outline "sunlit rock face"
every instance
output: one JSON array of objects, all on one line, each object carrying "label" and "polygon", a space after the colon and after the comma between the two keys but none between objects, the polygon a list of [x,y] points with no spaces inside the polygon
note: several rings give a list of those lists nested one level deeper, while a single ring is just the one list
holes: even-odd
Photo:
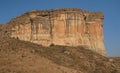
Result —
[{"label": "sunlit rock face", "polygon": [[28,41],[39,44],[45,46],[50,46],[51,44],[58,45],[75,46],[86,46],[90,49],[103,55],[105,55],[104,41],[103,30],[103,21],[104,17],[102,12],[92,12],[86,11],[79,9],[72,8],[69,8],[65,9],[47,10],[34,10],[30,12],[25,13],[20,16],[17,17],[11,20],[8,24],[10,25],[14,25],[15,26],[11,27],[12,31],[11,33],[11,37],[17,38],[21,40]]}]

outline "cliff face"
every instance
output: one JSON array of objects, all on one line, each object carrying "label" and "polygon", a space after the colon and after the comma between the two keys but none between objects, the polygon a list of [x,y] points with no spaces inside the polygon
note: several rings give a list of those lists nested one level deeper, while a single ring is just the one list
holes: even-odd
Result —
[{"label": "cliff face", "polygon": [[44,46],[48,46],[52,44],[57,45],[77,46],[86,46],[90,49],[99,53],[103,55],[105,55],[104,40],[103,33],[103,29],[102,25],[103,19],[104,18],[102,13],[100,12],[93,12],[85,11],[78,9],[74,9],[70,8],[72,9],[65,9],[49,10],[45,10],[37,11],[39,10],[34,10],[30,12],[28,12],[22,15],[15,18],[8,23],[8,24],[12,30],[11,35],[9,36],[16,38],[21,39],[19,40],[29,41],[35,43],[40,44]]}]

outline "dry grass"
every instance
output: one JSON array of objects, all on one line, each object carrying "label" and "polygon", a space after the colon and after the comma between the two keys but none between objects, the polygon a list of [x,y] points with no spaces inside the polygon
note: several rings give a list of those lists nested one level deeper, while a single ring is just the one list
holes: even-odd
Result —
[{"label": "dry grass", "polygon": [[[59,66],[61,66],[65,67],[79,71],[82,71],[83,73],[87,72],[85,73],[119,73],[120,71],[120,67],[119,69],[120,64],[119,63],[120,61],[120,59],[116,59],[115,57],[115,61],[111,61],[110,60],[109,58],[102,56],[85,48],[80,46],[76,47],[61,46],[57,46],[45,47],[35,44],[29,42],[21,41],[16,39],[6,38],[5,37],[0,39],[0,69],[1,67],[0,71],[4,71],[5,72],[8,71],[8,73],[11,71],[12,71],[11,68],[8,68],[10,63],[10,66],[12,67],[16,67],[16,69],[14,71],[18,70],[18,73],[28,73],[23,71],[27,71],[27,68],[22,70],[23,69],[19,69],[19,67],[13,64],[14,62],[13,58],[19,60],[21,64],[19,65],[24,67],[24,65],[22,65],[30,59],[28,58],[33,59],[40,60],[40,58],[34,58],[34,55],[40,57],[38,56],[43,57],[51,61]],[[6,64],[5,65],[6,68],[2,69],[2,67],[5,67],[2,64]],[[30,64],[34,65],[32,64],[35,64],[31,62]],[[119,62],[114,62],[117,61],[119,61]],[[28,67],[29,69],[29,66]]]}]

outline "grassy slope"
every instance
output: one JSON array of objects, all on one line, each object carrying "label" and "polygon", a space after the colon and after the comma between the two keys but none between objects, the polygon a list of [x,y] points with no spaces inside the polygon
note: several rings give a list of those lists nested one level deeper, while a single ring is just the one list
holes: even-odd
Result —
[{"label": "grassy slope", "polygon": [[[79,71],[83,72],[84,73],[120,73],[120,66],[119,62],[115,62],[115,61],[113,58],[112,60],[108,58],[102,56],[96,53],[86,49],[83,47],[75,47],[59,46],[43,47],[39,45],[38,45],[28,42],[18,40],[4,37],[0,39],[0,73],[4,73],[3,72],[7,73],[7,72],[9,73],[13,71],[20,73],[36,73],[42,71],[44,72],[42,73],[56,73],[56,71],[59,73],[70,73],[69,70],[78,71],[75,73],[80,73]],[[57,70],[60,69],[55,67],[60,66],[65,67],[65,69],[63,69],[65,72],[62,72],[62,70]],[[45,63],[45,68],[41,68],[44,67],[40,64],[44,61]],[[51,69],[52,66],[55,69],[51,71],[50,71]],[[46,67],[48,69],[48,71],[46,71]],[[51,61],[48,63],[45,62]],[[67,67],[68,69],[67,71],[66,69]],[[39,61],[43,61],[41,62],[39,62]],[[30,67],[33,66],[33,68]],[[44,60],[43,59],[41,58],[44,58]],[[113,63],[114,62],[116,63]],[[42,66],[39,66],[40,65]],[[61,72],[58,72],[59,71]]]}]

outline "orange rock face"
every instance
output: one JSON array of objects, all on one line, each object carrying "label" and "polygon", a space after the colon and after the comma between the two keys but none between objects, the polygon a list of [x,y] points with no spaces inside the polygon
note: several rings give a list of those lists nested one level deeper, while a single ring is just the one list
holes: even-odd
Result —
[{"label": "orange rock face", "polygon": [[84,11],[79,9],[75,9],[71,8],[72,9],[65,9],[49,10],[45,10],[37,11],[39,10],[34,10],[30,12],[28,12],[22,15],[15,18],[8,23],[9,25],[13,25],[15,26],[11,27],[12,30],[11,37],[17,38],[21,40],[28,41],[35,43],[40,44],[44,46],[48,46],[52,44],[57,45],[75,46],[86,46],[90,49],[103,55],[105,55],[104,40],[103,33],[103,29],[102,24],[104,16],[103,16],[102,12],[94,12]]}]

